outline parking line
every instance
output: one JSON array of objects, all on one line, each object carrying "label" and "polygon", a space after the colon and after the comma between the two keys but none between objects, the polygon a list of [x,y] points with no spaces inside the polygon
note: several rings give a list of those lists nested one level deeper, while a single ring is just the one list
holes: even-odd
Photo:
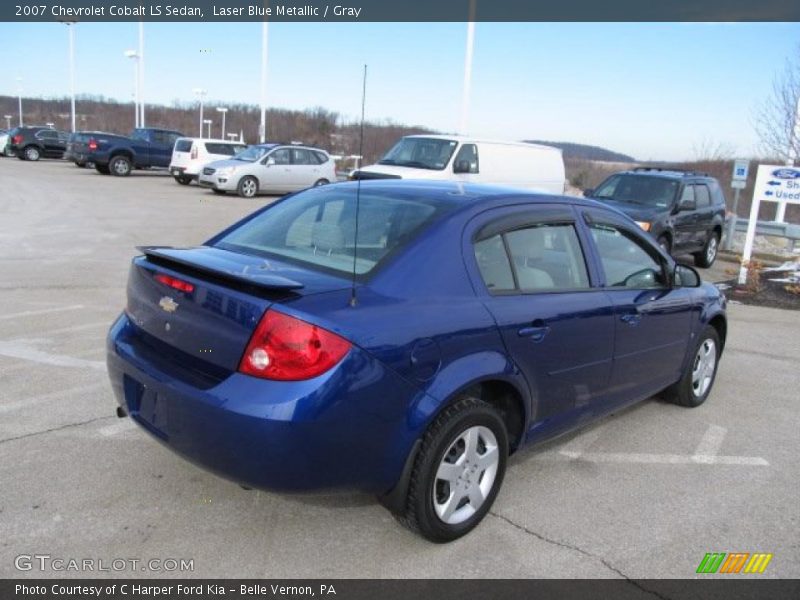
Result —
[{"label": "parking line", "polygon": [[59,334],[75,332],[102,327],[109,327],[113,321],[110,319],[108,320],[95,322],[56,329],[50,329],[45,332],[48,336]]},{"label": "parking line", "polygon": [[560,454],[572,459],[578,459],[589,462],[598,463],[628,463],[651,464],[684,464],[762,466],[769,466],[769,462],[760,457],[736,456],[713,456],[701,462],[697,460],[695,455],[663,454],[633,453],[584,453],[567,451]]},{"label": "parking line", "polygon": [[696,462],[705,463],[713,463],[715,458],[718,454],[727,433],[725,428],[715,425],[710,425],[702,438],[695,451],[693,458]]},{"label": "parking line", "polygon": [[52,400],[79,393],[88,392],[108,387],[106,383],[96,383],[83,386],[79,386],[72,388],[59,390],[52,392],[29,398],[8,403],[0,404],[0,414],[5,413]]},{"label": "parking line", "polygon": [[106,367],[104,362],[87,360],[59,354],[53,354],[38,350],[32,347],[27,343],[23,341],[0,341],[0,355],[21,359],[33,362],[55,366],[82,368],[89,368],[101,371],[105,371]]},{"label": "parking line", "polygon": [[79,304],[73,305],[33,311],[26,311],[0,316],[0,320],[8,320],[26,317],[59,312],[82,309],[85,305]]},{"label": "parking line", "polygon": [[136,425],[132,420],[128,418],[112,425],[101,428],[97,431],[102,435],[107,437],[134,430],[138,427]]}]

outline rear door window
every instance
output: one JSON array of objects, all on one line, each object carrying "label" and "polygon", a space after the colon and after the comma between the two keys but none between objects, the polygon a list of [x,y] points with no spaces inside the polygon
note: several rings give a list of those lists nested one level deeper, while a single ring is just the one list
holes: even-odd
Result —
[{"label": "rear door window", "polygon": [[698,209],[709,208],[711,203],[709,191],[706,185],[701,184],[695,186],[695,190],[696,206]]},{"label": "rear door window", "polygon": [[206,142],[205,146],[207,153],[211,154],[231,156],[235,155],[238,151],[242,149],[242,146],[233,144]]}]

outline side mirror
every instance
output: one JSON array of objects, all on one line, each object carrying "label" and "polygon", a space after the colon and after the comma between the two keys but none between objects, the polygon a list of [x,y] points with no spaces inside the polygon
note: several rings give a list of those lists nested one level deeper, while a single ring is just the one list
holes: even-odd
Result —
[{"label": "side mirror", "polygon": [[586,197],[590,197],[593,195],[594,191],[594,189],[592,188],[587,188],[583,190],[583,196]]},{"label": "side mirror", "polygon": [[701,284],[701,278],[698,272],[694,269],[688,266],[680,264],[677,264],[674,271],[673,282],[675,287],[699,287]]},{"label": "side mirror", "polygon": [[276,162],[274,158],[273,157],[269,157],[264,161],[265,166],[269,167],[276,164]]},{"label": "side mirror", "polygon": [[470,173],[471,169],[470,168],[470,162],[467,160],[458,160],[454,162],[453,173]]},{"label": "side mirror", "polygon": [[682,199],[679,203],[677,209],[678,212],[688,211],[692,211],[696,209],[696,201],[692,199]]}]

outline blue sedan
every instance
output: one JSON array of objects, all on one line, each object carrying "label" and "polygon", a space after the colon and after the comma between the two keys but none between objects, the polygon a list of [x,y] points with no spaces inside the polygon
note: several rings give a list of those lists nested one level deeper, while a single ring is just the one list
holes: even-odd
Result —
[{"label": "blue sedan", "polygon": [[264,207],[196,248],[146,247],[131,263],[125,310],[107,335],[107,364],[121,417],[127,416],[174,451],[198,465],[247,486],[287,491],[342,486],[371,491],[404,523],[432,541],[443,542],[460,537],[477,525],[489,510],[501,486],[508,456],[525,444],[539,442],[657,393],[688,408],[702,404],[709,397],[726,337],[725,297],[692,269],[676,263],[628,217],[595,201],[473,185],[379,180],[337,184],[306,190]]}]

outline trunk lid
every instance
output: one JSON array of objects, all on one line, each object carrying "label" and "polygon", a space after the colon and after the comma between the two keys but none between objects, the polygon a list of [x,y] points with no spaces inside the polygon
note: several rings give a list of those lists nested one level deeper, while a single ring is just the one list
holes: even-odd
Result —
[{"label": "trunk lid", "polygon": [[[165,357],[202,371],[207,364],[209,372],[221,369],[227,372],[235,371],[249,340],[264,313],[272,304],[308,295],[348,287],[348,282],[343,279],[307,270],[269,259],[206,246],[189,248],[153,247],[139,248],[145,254],[134,259],[129,276],[127,291],[127,313],[141,335],[141,339]],[[177,289],[156,278],[160,275],[171,277],[192,287],[189,291]]]}]

